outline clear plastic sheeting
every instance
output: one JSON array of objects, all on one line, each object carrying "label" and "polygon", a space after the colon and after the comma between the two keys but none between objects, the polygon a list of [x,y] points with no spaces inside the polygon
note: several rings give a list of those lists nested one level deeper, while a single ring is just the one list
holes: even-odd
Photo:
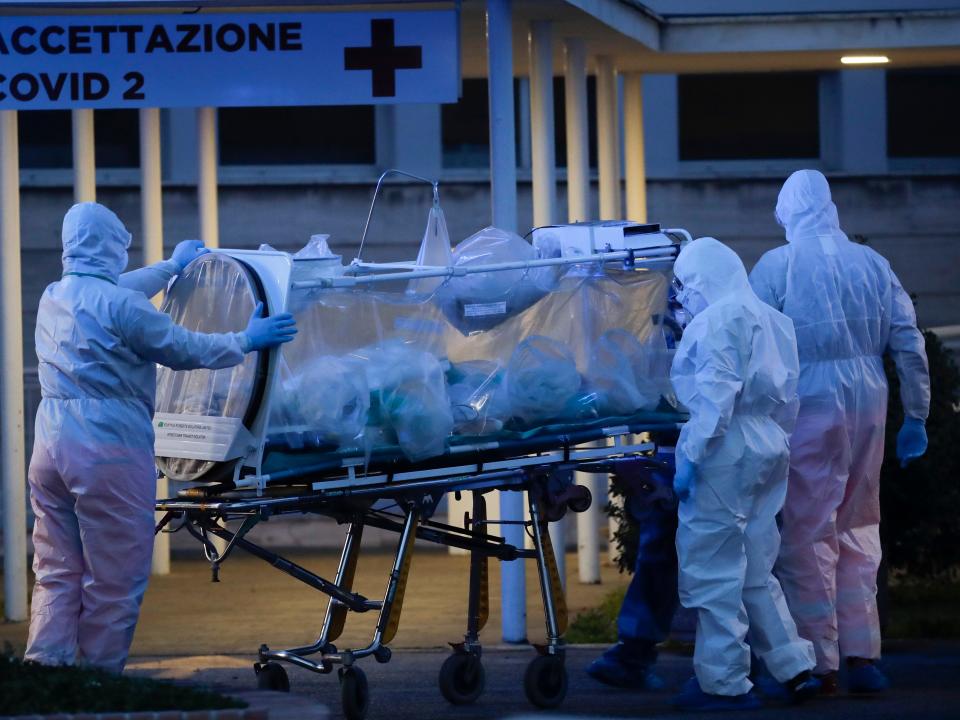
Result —
[{"label": "clear plastic sheeting", "polygon": [[[279,383],[269,427],[269,443],[295,449],[311,447],[352,448],[364,453],[383,446],[397,446],[411,461],[442,455],[452,436],[487,438],[531,432],[544,425],[575,424],[629,417],[675,404],[669,382],[670,354],[661,324],[667,304],[667,276],[653,271],[627,271],[611,264],[603,268],[596,263],[554,268],[541,277],[507,269],[447,280],[431,295],[384,291],[377,287],[294,290],[290,304],[300,330],[295,340],[282,348]],[[529,282],[525,297],[487,327],[472,325],[465,334],[462,321],[473,316],[449,312],[454,298],[464,306],[464,299],[518,298],[515,285]],[[485,263],[504,261],[503,256],[486,256]],[[450,286],[463,279],[472,281],[454,290]],[[497,233],[506,242],[513,242],[508,233]]]},{"label": "clear plastic sheeting", "polygon": [[[192,262],[179,277],[167,295],[161,310],[170,314],[175,322],[190,330],[209,333],[238,332],[244,329],[255,306],[256,290],[250,273],[239,261],[220,253],[210,253]],[[186,371],[176,371],[160,366],[157,375],[156,412],[160,413],[245,418],[250,409],[257,389],[255,381],[259,353],[250,353],[238,366],[216,370],[201,369]],[[171,477],[186,480],[198,478],[210,470],[215,463],[205,461],[176,458],[161,458],[159,462],[162,470]]]},{"label": "clear plastic sheeting", "polygon": [[294,259],[315,259],[341,257],[334,255],[328,244],[329,234],[313,234],[305,246],[292,255]]}]

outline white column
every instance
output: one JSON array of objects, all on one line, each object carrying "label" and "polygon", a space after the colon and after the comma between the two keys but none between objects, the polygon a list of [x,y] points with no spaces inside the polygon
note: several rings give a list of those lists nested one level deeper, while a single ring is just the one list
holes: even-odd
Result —
[{"label": "white column", "polygon": [[630,73],[625,76],[624,87],[624,124],[626,180],[626,213],[627,219],[643,223],[647,222],[647,200],[643,110],[643,96],[642,73]]},{"label": "white column", "polygon": [[22,312],[21,277],[19,163],[17,113],[13,111],[0,111],[0,296],[4,310],[0,315],[0,335],[3,363],[0,379],[0,469],[2,473],[4,556],[4,613],[7,620],[20,622],[28,619],[27,583],[26,501],[24,469],[25,461]]},{"label": "white column", "polygon": [[72,141],[74,180],[74,196],[75,202],[96,202],[94,111],[86,108],[72,110]]},{"label": "white column", "polygon": [[584,40],[577,38],[568,38],[565,42],[565,101],[567,168],[568,222],[585,221],[591,219],[590,202],[589,132],[588,121],[586,53]]},{"label": "white column", "polygon": [[601,476],[593,473],[577,473],[575,477],[577,484],[587,487],[592,495],[593,501],[590,508],[584,512],[576,514],[577,526],[578,558],[578,573],[579,581],[584,584],[597,584],[601,582],[600,567],[600,521],[607,492]]},{"label": "white column", "polygon": [[612,220],[621,219],[619,116],[617,74],[612,58],[599,55],[596,59],[597,73],[597,99],[598,169],[601,220]]},{"label": "white column", "polygon": [[551,24],[548,20],[531,22],[529,35],[531,156],[532,172],[533,220],[534,227],[556,223],[556,178],[555,133]]},{"label": "white column", "polygon": [[197,109],[198,159],[198,200],[200,219],[200,239],[209,247],[215,248],[219,246],[218,199],[217,176],[218,156],[217,147],[217,119],[216,108],[205,107]]},{"label": "white column", "polygon": [[[512,0],[487,0],[486,27],[487,27],[490,131],[492,222],[497,227],[517,232],[516,165],[513,81],[512,34]],[[524,563],[520,561],[500,563],[501,578],[502,637],[505,642],[522,642],[526,640],[526,589]],[[523,492],[500,492],[500,518],[507,520],[521,520],[523,516]],[[524,532],[520,525],[503,525],[501,529],[507,542],[518,547],[523,547]]]},{"label": "white column", "polygon": [[[160,111],[156,108],[139,109],[141,182],[141,217],[144,266],[159,262],[163,259],[162,197],[160,122]],[[152,570],[153,575],[165,575],[170,573],[170,552],[169,535],[162,533],[155,537],[153,549]],[[168,496],[168,480],[164,477],[159,477],[157,485],[157,498]],[[154,304],[159,304],[161,298],[159,294],[153,300]],[[163,514],[158,513],[156,517],[158,521]]]}]

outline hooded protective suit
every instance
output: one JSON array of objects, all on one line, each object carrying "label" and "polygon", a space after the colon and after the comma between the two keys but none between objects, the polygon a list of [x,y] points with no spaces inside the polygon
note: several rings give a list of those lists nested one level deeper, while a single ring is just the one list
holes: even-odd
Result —
[{"label": "hooded protective suit", "polygon": [[76,659],[116,672],[123,670],[149,574],[154,534],[154,505],[157,473],[154,464],[152,417],[157,363],[177,369],[229,367],[241,361],[246,343],[241,333],[212,335],[187,331],[151,305],[147,297],[161,289],[176,268],[164,263],[122,277],[131,237],[115,214],[99,204],[83,203],[70,208],[63,222],[63,279],[48,286],[39,304],[36,339],[42,397],[37,416],[29,477],[34,514],[35,580],[27,658],[49,664],[73,663]]},{"label": "hooded protective suit", "polygon": [[879,490],[888,390],[881,357],[888,350],[896,363],[906,417],[926,420],[930,397],[927,359],[912,304],[886,260],[865,245],[851,243],[841,229],[826,178],[817,171],[801,170],[788,177],[780,193],[775,214],[786,229],[787,244],[764,254],[749,277],[757,296],[794,320],[800,363],[800,406],[796,429],[792,437],[789,490],[782,518],[783,542],[777,572],[802,636],[815,643],[818,674],[838,670],[839,655],[872,659],[880,656],[880,632],[876,601],[876,577],[881,556]]},{"label": "hooded protective suit", "polygon": [[671,378],[678,397],[691,413],[677,444],[677,465],[692,465],[692,485],[689,498],[680,504],[677,548],[680,566],[679,588],[682,605],[698,610],[698,618],[694,670],[703,692],[734,697],[749,692],[750,649],[744,640],[749,632],[751,646],[777,680],[785,682],[814,667],[813,647],[799,637],[773,570],[780,540],[775,518],[785,499],[789,453],[788,437],[796,414],[797,353],[791,321],[762,303],[751,290],[744,268],[736,253],[712,238],[700,238],[682,249],[673,272],[684,288],[679,296],[694,314],[681,339],[672,367]]}]

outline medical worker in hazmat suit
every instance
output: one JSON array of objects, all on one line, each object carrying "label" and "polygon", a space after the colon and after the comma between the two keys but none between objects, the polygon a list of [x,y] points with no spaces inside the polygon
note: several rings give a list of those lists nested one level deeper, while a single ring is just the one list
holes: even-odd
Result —
[{"label": "medical worker in hazmat suit", "polygon": [[782,516],[783,544],[776,569],[802,636],[813,641],[817,657],[816,673],[824,676],[824,692],[836,693],[840,655],[847,659],[850,692],[877,692],[887,687],[887,680],[872,662],[880,656],[880,631],[876,600],[876,578],[881,557],[879,488],[888,392],[881,355],[889,351],[896,364],[905,419],[897,440],[897,457],[904,463],[926,452],[925,424],[930,400],[929,376],[923,338],[917,328],[914,306],[886,260],[868,247],[851,242],[840,228],[827,179],[818,171],[802,170],[791,175],[782,187],[776,207],[776,218],[785,227],[787,243],[763,255],[751,274],[750,282],[759,297],[794,321],[800,358],[799,415],[791,443],[789,491]]},{"label": "medical worker in hazmat suit", "polygon": [[809,674],[815,665],[812,645],[799,637],[779,584],[771,572],[781,543],[775,519],[786,496],[790,433],[797,410],[798,360],[792,322],[760,301],[751,289],[742,262],[734,252],[713,238],[701,238],[685,246],[674,265],[676,297],[693,317],[683,334],[670,373],[678,398],[691,413],[678,441],[674,484],[680,502],[677,538],[680,599],[684,606],[697,610],[695,674],[673,702],[683,709],[718,710],[754,709],[760,706],[749,679],[752,650],[797,702],[817,693],[820,684]]},{"label": "medical worker in hazmat suit", "polygon": [[68,210],[62,227],[63,277],[45,290],[39,305],[35,338],[42,398],[37,415],[29,478],[35,521],[33,534],[35,582],[26,659],[48,664],[68,664],[78,661],[118,673],[124,667],[150,570],[154,531],[154,505],[157,473],[154,464],[152,416],[154,406],[156,363],[176,369],[221,368],[238,364],[246,353],[289,341],[296,332],[292,317],[286,314],[263,319],[258,307],[245,332],[214,334],[190,332],[153,307],[149,299],[203,250],[199,240],[179,243],[171,260],[123,275],[131,236],[116,215],[101,204],[81,203]]}]

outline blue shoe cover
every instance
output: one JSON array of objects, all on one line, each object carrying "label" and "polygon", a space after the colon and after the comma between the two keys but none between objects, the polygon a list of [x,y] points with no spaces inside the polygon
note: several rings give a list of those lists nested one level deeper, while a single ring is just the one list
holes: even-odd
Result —
[{"label": "blue shoe cover", "polygon": [[758,697],[751,692],[736,696],[723,696],[704,693],[695,677],[685,684],[682,692],[673,698],[672,704],[676,709],[711,712],[735,712],[761,709],[762,704]]},{"label": "blue shoe cover", "polygon": [[666,684],[647,664],[627,661],[615,647],[590,664],[587,669],[587,673],[593,678],[603,683],[611,686],[634,690],[653,691],[661,690]]},{"label": "blue shoe cover", "polygon": [[884,692],[889,686],[889,681],[874,663],[847,667],[847,676],[848,691],[852,694],[868,694]]}]

